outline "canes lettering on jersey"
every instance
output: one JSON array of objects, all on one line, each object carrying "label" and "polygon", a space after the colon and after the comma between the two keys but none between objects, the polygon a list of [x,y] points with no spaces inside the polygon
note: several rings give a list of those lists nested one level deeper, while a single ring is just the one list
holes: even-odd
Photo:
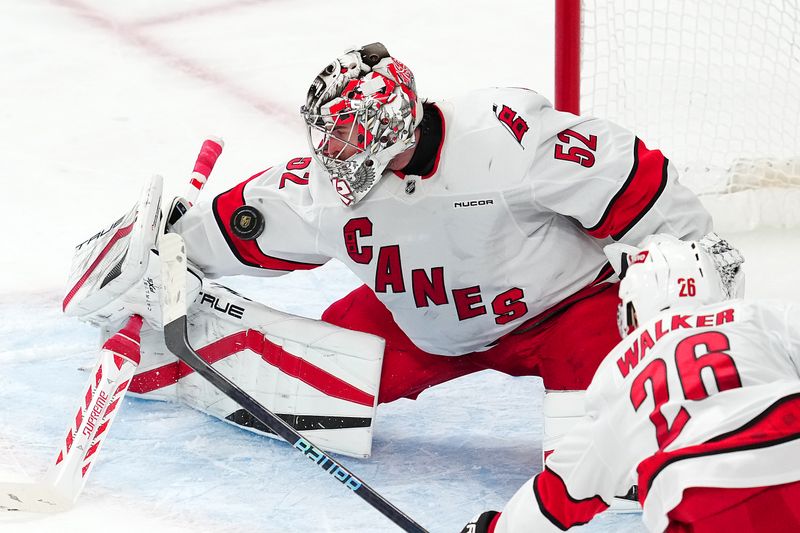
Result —
[{"label": "canes lettering on jersey", "polygon": [[[348,255],[354,262],[367,265],[375,261],[375,293],[385,293],[391,290],[395,294],[406,292],[402,265],[401,248],[398,244],[380,246],[376,256],[373,252],[373,246],[361,243],[360,239],[367,239],[373,235],[374,225],[368,217],[360,217],[348,220],[343,229],[344,243]],[[432,266],[428,268],[412,270],[410,274],[411,284],[415,304],[418,309],[432,305],[442,306],[450,303],[445,286],[446,282],[445,266]],[[494,296],[490,305],[496,323],[502,325],[523,317],[529,309],[523,300],[525,295],[524,290],[518,287],[512,287]],[[459,322],[488,313],[480,285],[450,289]]]}]

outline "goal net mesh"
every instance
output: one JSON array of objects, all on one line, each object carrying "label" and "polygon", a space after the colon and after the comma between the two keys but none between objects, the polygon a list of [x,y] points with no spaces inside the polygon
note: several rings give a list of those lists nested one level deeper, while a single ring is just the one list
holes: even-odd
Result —
[{"label": "goal net mesh", "polygon": [[720,203],[730,209],[747,208],[748,225],[794,225],[800,221],[800,7],[796,0],[721,0],[698,1],[676,0],[582,0],[581,113],[610,119],[634,131],[648,146],[661,149],[679,169],[682,181],[707,201]]}]

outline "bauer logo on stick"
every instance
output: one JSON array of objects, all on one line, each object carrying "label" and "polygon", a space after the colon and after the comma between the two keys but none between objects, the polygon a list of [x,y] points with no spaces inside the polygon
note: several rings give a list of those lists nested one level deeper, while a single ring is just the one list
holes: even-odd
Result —
[{"label": "bauer logo on stick", "polygon": [[230,226],[232,231],[235,236],[243,240],[253,240],[260,236],[265,227],[265,220],[261,212],[251,206],[244,205],[236,209],[233,214],[230,221]]}]

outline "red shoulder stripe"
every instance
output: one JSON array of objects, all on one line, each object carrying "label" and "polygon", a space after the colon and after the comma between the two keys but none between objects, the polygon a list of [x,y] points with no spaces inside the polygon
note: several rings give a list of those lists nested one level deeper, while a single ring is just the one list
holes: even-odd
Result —
[{"label": "red shoulder stripe", "polygon": [[[510,333],[518,335],[537,327],[554,316],[564,311],[569,307],[578,302],[596,295],[611,288],[618,287],[618,282],[611,283],[606,281],[615,273],[612,266],[607,262],[600,271],[598,275],[593,282],[580,290],[535,316],[526,320]],[[491,346],[497,343],[499,339],[488,345]]]},{"label": "red shoulder stripe", "polygon": [[659,451],[638,465],[640,501],[644,502],[656,476],[668,466],[673,463],[684,459],[721,454],[750,449],[758,449],[772,446],[800,438],[800,394],[793,394],[777,401],[759,415],[740,428],[713,438],[706,442],[668,452]]},{"label": "red shoulder stripe", "polygon": [[663,191],[666,186],[668,161],[659,150],[649,150],[640,139],[636,137],[634,145],[634,161],[630,174],[622,187],[611,200],[600,220],[595,226],[585,229],[594,238],[605,238],[610,236],[617,241],[626,233],[649,211]]},{"label": "red shoulder stripe", "polygon": [[263,174],[262,172],[251,177],[229,190],[217,196],[213,202],[213,212],[219,228],[234,256],[243,264],[258,268],[282,271],[309,270],[321,265],[288,260],[270,256],[262,252],[258,245],[257,240],[242,240],[233,234],[230,225],[230,220],[235,210],[245,204],[244,189],[249,182]]}]

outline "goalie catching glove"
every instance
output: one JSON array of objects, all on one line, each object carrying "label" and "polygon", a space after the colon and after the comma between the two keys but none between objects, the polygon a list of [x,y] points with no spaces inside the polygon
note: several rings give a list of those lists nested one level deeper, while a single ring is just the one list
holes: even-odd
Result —
[{"label": "goalie catching glove", "polygon": [[[138,203],[124,216],[105,229],[76,246],[68,284],[69,290],[61,306],[65,314],[101,327],[114,327],[120,325],[131,315],[138,314],[154,328],[162,329],[160,302],[161,271],[157,248],[159,235],[163,233],[161,206],[163,185],[161,176],[153,176],[145,185]],[[200,271],[189,266],[187,301],[192,302],[200,291],[202,276]]]},{"label": "goalie catching glove", "polygon": [[[708,254],[720,276],[726,299],[742,298],[744,294],[744,271],[741,266],[745,261],[740,251],[718,235],[712,232],[698,240],[698,245]],[[614,243],[605,247],[604,252],[620,280],[624,278],[630,265],[638,261],[641,250],[651,243],[666,240],[677,241],[676,237],[665,234],[655,234],[644,239],[638,247],[620,243]]]},{"label": "goalie catching glove", "polygon": [[[189,265],[186,293],[189,341],[225,376],[324,450],[360,457],[370,456],[384,345],[382,338],[279,312],[214,283],[203,284],[202,273]],[[162,179],[156,176],[147,183],[137,204],[128,214],[76,247],[68,292],[63,305],[64,313],[101,327],[107,338],[132,314],[141,315],[147,323],[141,330],[141,362],[130,384],[129,393],[140,398],[179,401],[225,421],[253,431],[274,436],[232,400],[207,383],[194,372],[185,370],[164,344],[160,294],[162,290],[161,261],[157,249],[159,239],[191,205],[186,199],[176,198],[165,216],[161,217]]]}]

